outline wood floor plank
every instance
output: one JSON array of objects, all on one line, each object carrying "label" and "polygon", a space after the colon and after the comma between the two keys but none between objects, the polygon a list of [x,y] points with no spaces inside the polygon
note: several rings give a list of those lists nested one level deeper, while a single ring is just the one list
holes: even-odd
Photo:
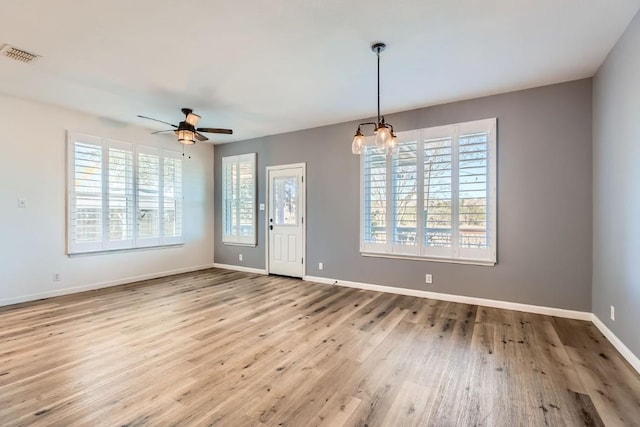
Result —
[{"label": "wood floor plank", "polygon": [[0,426],[101,426],[212,425],[249,426],[391,426],[640,425],[640,377],[591,323],[498,309],[311,283],[280,277],[212,269],[0,308]]}]

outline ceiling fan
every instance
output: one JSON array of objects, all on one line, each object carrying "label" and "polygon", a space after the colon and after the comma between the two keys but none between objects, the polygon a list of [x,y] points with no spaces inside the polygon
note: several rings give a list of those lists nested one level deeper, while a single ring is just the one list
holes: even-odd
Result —
[{"label": "ceiling fan", "polygon": [[181,110],[186,118],[177,125],[153,118],[141,115],[138,115],[138,117],[163,123],[173,127],[173,129],[151,132],[155,134],[167,132],[175,132],[178,137],[178,142],[188,145],[195,144],[196,140],[205,142],[209,140],[206,136],[201,133],[230,134],[234,132],[230,129],[228,129],[196,127],[201,117],[193,112],[193,110],[189,108],[182,108]]}]

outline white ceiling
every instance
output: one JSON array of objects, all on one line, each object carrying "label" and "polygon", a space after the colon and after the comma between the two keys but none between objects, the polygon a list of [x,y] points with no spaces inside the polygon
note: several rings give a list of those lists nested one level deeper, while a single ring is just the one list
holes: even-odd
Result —
[{"label": "white ceiling", "polygon": [[181,119],[180,107],[190,107],[203,116],[200,126],[234,128],[233,137],[215,135],[216,142],[227,142],[368,117],[376,114],[376,57],[370,50],[371,41],[385,41],[389,47],[382,55],[382,111],[386,113],[592,76],[640,7],[640,0],[395,0],[327,0],[321,1],[265,0],[81,0],[22,0],[2,2],[0,41],[43,56],[29,65],[0,57],[0,92],[50,103],[157,130],[164,125],[136,118],[137,113],[176,123]]}]

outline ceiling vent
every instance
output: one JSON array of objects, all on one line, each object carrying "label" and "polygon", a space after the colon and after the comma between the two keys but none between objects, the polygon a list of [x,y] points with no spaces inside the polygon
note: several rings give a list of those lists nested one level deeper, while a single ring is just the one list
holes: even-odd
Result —
[{"label": "ceiling vent", "polygon": [[41,56],[27,51],[16,48],[9,45],[4,45],[0,51],[2,55],[15,60],[27,63],[29,63]]}]

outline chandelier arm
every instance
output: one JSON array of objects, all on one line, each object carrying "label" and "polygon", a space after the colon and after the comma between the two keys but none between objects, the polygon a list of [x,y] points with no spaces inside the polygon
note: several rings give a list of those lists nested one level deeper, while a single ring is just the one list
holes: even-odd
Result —
[{"label": "chandelier arm", "polygon": [[360,123],[359,126],[368,125],[374,125],[372,126],[377,127],[377,123],[373,122],[366,122],[364,123]]}]

